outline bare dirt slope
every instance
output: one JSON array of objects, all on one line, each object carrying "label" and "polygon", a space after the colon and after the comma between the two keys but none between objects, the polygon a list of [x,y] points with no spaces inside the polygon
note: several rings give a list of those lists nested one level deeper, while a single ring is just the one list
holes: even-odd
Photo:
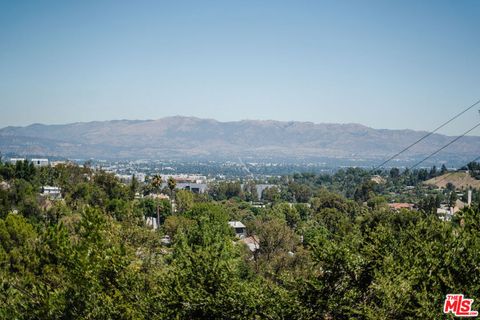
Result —
[{"label": "bare dirt slope", "polygon": [[477,180],[471,177],[469,173],[465,172],[455,172],[453,173],[447,173],[443,175],[426,181],[425,184],[432,185],[443,188],[449,183],[451,183],[458,189],[476,188],[480,188],[480,180]]}]

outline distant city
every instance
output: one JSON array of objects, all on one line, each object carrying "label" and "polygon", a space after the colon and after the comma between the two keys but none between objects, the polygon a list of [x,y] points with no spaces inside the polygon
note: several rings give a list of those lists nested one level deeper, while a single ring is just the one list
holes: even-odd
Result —
[{"label": "distant city", "polygon": [[[343,124],[249,120],[228,122],[222,122],[210,119],[177,116],[151,120],[130,120],[104,121],[51,125],[35,124],[23,127],[8,127],[0,129],[0,149],[6,158],[24,157],[57,160],[75,159],[79,164],[91,158],[103,166],[139,167],[150,172],[154,169],[165,170],[172,168],[178,173],[224,174],[230,176],[261,175],[282,175],[300,171],[325,172],[343,167],[373,168],[413,142],[422,138],[428,132],[408,130],[382,130],[370,128],[359,124]],[[455,137],[438,134],[432,134],[389,162],[386,167],[409,167],[442,148],[440,152],[421,163],[420,167],[440,166],[444,164],[452,167],[461,166],[475,158],[480,147],[480,137],[474,136]]]}]

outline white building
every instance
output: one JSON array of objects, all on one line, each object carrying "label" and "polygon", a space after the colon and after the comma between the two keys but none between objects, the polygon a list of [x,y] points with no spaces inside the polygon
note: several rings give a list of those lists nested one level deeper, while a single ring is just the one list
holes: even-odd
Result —
[{"label": "white building", "polygon": [[450,221],[453,215],[451,211],[451,210],[444,208],[437,208],[437,214],[439,218],[443,221]]},{"label": "white building", "polygon": [[23,158],[10,158],[10,163],[14,164],[20,161],[24,161],[27,159]]},{"label": "white building", "polygon": [[238,242],[244,243],[248,248],[251,252],[254,252],[260,248],[259,239],[256,235],[251,236],[247,237],[246,227],[242,222],[238,221],[229,221],[228,223],[230,227],[234,228],[235,232],[237,238],[239,238]]},{"label": "white building", "polygon": [[228,223],[230,227],[234,228],[236,236],[241,239],[246,237],[247,233],[246,232],[246,227],[242,222],[238,221],[229,221]]},{"label": "white building", "polygon": [[40,159],[31,159],[31,161],[34,165],[36,167],[43,167],[48,166],[49,162],[49,160],[47,159],[42,159],[38,158]]},{"label": "white building", "polygon": [[42,193],[41,191],[42,196],[44,196],[48,197],[52,199],[61,199],[62,197],[61,192],[61,188],[52,186],[43,186],[42,189]]}]

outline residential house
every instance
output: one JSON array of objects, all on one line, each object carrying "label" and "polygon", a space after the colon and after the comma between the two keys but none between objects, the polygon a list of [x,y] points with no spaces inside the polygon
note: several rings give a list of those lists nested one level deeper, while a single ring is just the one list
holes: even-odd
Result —
[{"label": "residential house", "polygon": [[241,239],[246,237],[247,233],[246,232],[246,227],[242,222],[238,221],[229,221],[228,224],[233,228],[234,228],[236,236]]}]

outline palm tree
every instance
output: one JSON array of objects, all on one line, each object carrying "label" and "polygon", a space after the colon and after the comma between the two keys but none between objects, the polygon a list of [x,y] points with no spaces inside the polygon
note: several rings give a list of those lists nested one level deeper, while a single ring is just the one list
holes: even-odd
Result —
[{"label": "palm tree", "polygon": [[167,182],[169,188],[172,193],[176,187],[176,181],[173,177],[169,177],[168,181]]},{"label": "palm tree", "polygon": [[169,177],[168,181],[167,182],[169,188],[171,192],[171,201],[172,211],[175,212],[174,203],[173,204],[174,198],[174,191],[176,187],[176,181],[173,177]]}]

